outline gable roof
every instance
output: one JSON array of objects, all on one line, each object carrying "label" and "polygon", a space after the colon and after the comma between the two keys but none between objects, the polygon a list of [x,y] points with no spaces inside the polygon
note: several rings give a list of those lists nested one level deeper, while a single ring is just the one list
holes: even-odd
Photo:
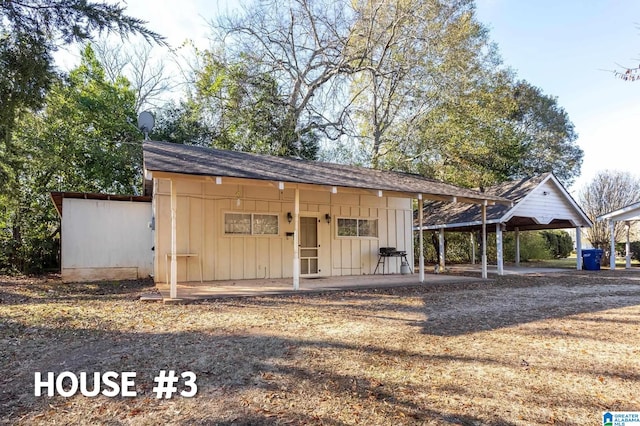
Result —
[{"label": "gable roof", "polygon": [[284,157],[280,157],[163,142],[148,141],[143,144],[145,174],[156,172],[245,179],[339,187],[379,191],[389,191],[412,197],[423,193],[425,197],[448,198],[467,203],[478,203],[484,200],[494,203],[511,204],[505,198],[455,186],[413,174],[378,170],[368,168],[324,162],[318,162]]},{"label": "gable roof", "polygon": [[615,221],[636,220],[640,219],[640,201],[626,206],[608,213],[600,216],[596,218],[597,221],[601,221],[607,219]]},{"label": "gable roof", "polygon": [[[486,212],[487,224],[504,223],[509,231],[517,227],[521,230],[546,229],[560,229],[576,226],[565,217],[552,219],[547,223],[538,223],[534,217],[530,216],[530,212],[525,211],[528,199],[533,196],[537,189],[549,182],[559,195],[570,207],[574,214],[575,221],[581,226],[592,227],[592,222],[563,186],[551,172],[540,175],[506,182],[487,188],[486,193],[495,196],[499,196],[513,200],[514,205],[510,207],[503,205],[489,205]],[[452,231],[468,231],[481,229],[481,207],[477,205],[462,205],[437,201],[425,203],[423,229],[438,229],[442,228]]]}]

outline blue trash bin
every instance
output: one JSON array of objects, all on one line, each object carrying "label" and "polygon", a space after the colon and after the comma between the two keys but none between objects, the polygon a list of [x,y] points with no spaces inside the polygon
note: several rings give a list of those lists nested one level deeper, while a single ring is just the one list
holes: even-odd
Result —
[{"label": "blue trash bin", "polygon": [[603,249],[582,249],[583,266],[585,270],[600,270],[600,265],[603,253]]}]

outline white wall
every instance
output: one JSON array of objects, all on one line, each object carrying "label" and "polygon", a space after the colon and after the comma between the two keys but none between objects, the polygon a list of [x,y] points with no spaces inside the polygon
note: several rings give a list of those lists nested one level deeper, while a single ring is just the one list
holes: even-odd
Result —
[{"label": "white wall", "polygon": [[64,198],[61,234],[62,258],[62,279],[67,282],[145,278],[153,273],[152,231],[148,226],[152,216],[151,202],[139,202],[99,200]]},{"label": "white wall", "polygon": [[549,179],[543,184],[539,186],[527,196],[526,200],[521,201],[517,206],[514,212],[514,216],[526,216],[535,218],[540,224],[548,224],[554,219],[561,219],[570,220],[576,223],[582,223],[581,215],[577,212],[558,187]]}]

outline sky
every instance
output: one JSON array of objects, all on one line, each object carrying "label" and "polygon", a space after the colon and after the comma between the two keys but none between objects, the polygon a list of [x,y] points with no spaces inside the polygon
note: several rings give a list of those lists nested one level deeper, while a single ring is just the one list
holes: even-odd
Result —
[{"label": "sky", "polygon": [[557,97],[558,103],[568,113],[578,135],[577,144],[585,151],[581,175],[569,190],[574,193],[592,180],[597,173],[605,169],[627,171],[638,176],[640,153],[640,82],[628,82],[615,78],[611,71],[640,66],[640,1],[634,0],[528,0],[476,0],[478,19],[490,29],[490,37],[498,46],[505,64],[516,70],[518,77],[542,89],[545,94]]},{"label": "sky", "polygon": [[[640,132],[640,82],[626,82],[615,77],[612,71],[640,65],[640,0],[476,0],[477,17],[490,31],[490,39],[497,44],[505,65],[515,70],[518,77],[542,89],[545,94],[556,97],[560,106],[568,113],[578,135],[577,144],[585,151],[581,175],[569,189],[574,195],[600,171],[608,169],[627,171],[639,177],[640,150],[638,146]],[[236,3],[232,0],[188,0],[157,2],[153,0],[126,0],[127,13],[147,21],[149,28],[165,36],[170,44],[177,47],[188,38],[201,48],[207,48],[208,22]]]}]

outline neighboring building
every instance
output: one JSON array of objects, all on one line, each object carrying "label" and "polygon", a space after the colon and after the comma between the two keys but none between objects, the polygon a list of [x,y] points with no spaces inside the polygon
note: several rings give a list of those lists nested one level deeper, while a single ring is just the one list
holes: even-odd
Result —
[{"label": "neighboring building", "polygon": [[624,222],[626,226],[625,257],[625,265],[626,269],[631,268],[631,254],[630,247],[631,237],[633,233],[632,229],[634,222],[640,220],[640,202],[638,202],[605,214],[596,218],[597,221],[608,221],[610,229],[610,269],[615,269],[616,255],[616,248],[615,233],[614,229],[617,222]]},{"label": "neighboring building", "polygon": [[[145,178],[153,183],[153,209],[155,221],[155,282],[170,282],[172,297],[176,297],[177,281],[206,281],[261,278],[292,278],[295,289],[301,277],[373,274],[381,247],[394,247],[407,253],[409,262],[413,266],[413,201],[421,198],[455,201],[465,203],[511,204],[501,197],[460,188],[411,174],[381,171],[359,167],[308,161],[162,142],[148,142],[143,145]],[[400,261],[389,264],[391,274],[400,272]]]},{"label": "neighboring building", "polygon": [[135,279],[148,277],[153,274],[153,235],[150,224],[152,220],[151,197],[63,192],[51,192],[51,198],[61,218],[61,275],[64,282]]}]

